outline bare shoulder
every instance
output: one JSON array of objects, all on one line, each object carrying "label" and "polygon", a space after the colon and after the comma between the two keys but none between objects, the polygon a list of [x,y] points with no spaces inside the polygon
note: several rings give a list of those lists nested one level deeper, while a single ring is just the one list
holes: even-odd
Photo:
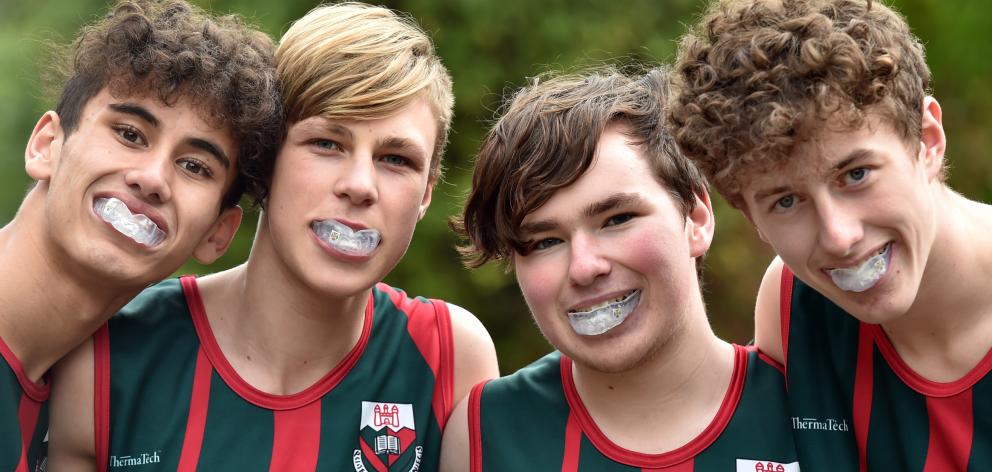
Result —
[{"label": "bare shoulder", "polygon": [[72,351],[55,365],[52,370],[52,387],[50,399],[49,446],[48,470],[65,471],[95,471],[94,406],[94,351],[92,337]]},{"label": "bare shoulder", "polygon": [[777,256],[770,264],[763,277],[758,291],[755,309],[755,343],[762,352],[780,363],[784,363],[784,353],[782,332],[780,299],[781,295],[781,280],[784,267],[784,262]]},{"label": "bare shoulder", "polygon": [[458,404],[453,411],[447,423],[443,436],[440,461],[440,472],[462,472],[470,470],[470,446],[468,416],[469,397],[465,397]]},{"label": "bare shoulder", "polygon": [[454,402],[467,395],[472,386],[483,380],[498,377],[499,372],[494,344],[488,332],[480,321],[470,312],[459,306],[447,303],[451,320],[454,349]]}]

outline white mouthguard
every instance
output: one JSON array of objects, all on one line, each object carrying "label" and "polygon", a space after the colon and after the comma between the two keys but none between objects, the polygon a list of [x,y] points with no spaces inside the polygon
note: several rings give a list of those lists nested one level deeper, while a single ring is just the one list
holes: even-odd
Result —
[{"label": "white mouthguard", "polygon": [[338,251],[348,255],[365,256],[371,253],[380,243],[380,233],[373,229],[366,229],[355,231],[349,227],[334,220],[325,220],[323,221],[316,221],[311,224],[312,229],[322,241]]},{"label": "white mouthguard", "polygon": [[858,267],[845,269],[831,269],[829,273],[834,283],[844,291],[861,292],[866,291],[875,285],[887,271],[889,258],[891,251],[891,243],[889,243],[882,252],[870,258]]},{"label": "white mouthguard", "polygon": [[112,197],[95,199],[93,207],[94,212],[102,219],[111,225],[122,234],[141,244],[152,247],[159,244],[165,239],[166,235],[153,221],[143,214],[133,214],[121,200]]},{"label": "white mouthguard", "polygon": [[641,291],[637,290],[622,300],[585,312],[572,312],[568,313],[569,322],[574,331],[581,335],[589,336],[602,334],[621,324],[637,306],[639,302]]}]

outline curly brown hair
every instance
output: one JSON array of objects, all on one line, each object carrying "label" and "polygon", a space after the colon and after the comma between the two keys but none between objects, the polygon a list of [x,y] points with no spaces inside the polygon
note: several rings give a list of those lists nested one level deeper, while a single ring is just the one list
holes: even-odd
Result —
[{"label": "curly brown hair", "polygon": [[785,164],[793,150],[828,119],[851,129],[862,126],[870,112],[892,125],[908,145],[918,141],[921,132],[922,102],[929,89],[931,77],[920,41],[911,33],[905,19],[887,6],[867,0],[723,0],[715,2],[699,22],[682,38],[673,82],[676,92],[668,114],[678,144],[729,202],[737,208],[744,208],[740,193],[748,175],[756,171],[764,172]]},{"label": "curly brown hair", "polygon": [[181,98],[189,100],[200,110],[205,120],[217,127],[229,130],[238,147],[236,164],[239,172],[223,198],[222,209],[236,205],[247,188],[256,192],[268,178],[266,162],[273,160],[281,138],[282,108],[273,60],[274,44],[267,35],[246,25],[242,19],[233,15],[214,17],[181,0],[130,0],[119,2],[100,20],[83,28],[70,47],[62,51],[62,59],[54,67],[64,79],[56,109],[67,137],[78,127],[80,116],[87,102],[106,87],[115,95],[127,96],[137,94],[156,97],[171,107]]},{"label": "curly brown hair", "polygon": [[656,69],[640,75],[629,75],[607,68],[580,75],[567,75],[534,80],[532,84],[522,88],[506,102],[502,116],[485,138],[475,163],[472,188],[461,216],[450,219],[451,228],[467,242],[458,249],[468,267],[476,268],[492,260],[510,262],[513,252],[527,254],[527,243],[520,234],[520,224],[526,216],[546,203],[556,191],[577,181],[592,165],[599,139],[606,127],[613,122],[628,123],[632,141],[640,147],[657,180],[669,190],[685,215],[695,207],[695,195],[706,193],[706,181],[699,172],[680,152],[664,125],[664,108],[669,89],[666,69]]}]

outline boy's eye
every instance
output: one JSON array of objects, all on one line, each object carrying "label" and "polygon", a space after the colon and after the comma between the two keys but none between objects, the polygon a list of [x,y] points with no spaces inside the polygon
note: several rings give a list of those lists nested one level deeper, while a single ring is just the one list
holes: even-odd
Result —
[{"label": "boy's eye", "polygon": [[634,215],[629,213],[625,213],[621,214],[615,215],[607,219],[606,226],[613,226],[617,225],[622,224],[633,219]]},{"label": "boy's eye", "polygon": [[545,238],[539,240],[535,242],[531,245],[531,250],[540,251],[554,246],[561,242],[556,238]]},{"label": "boy's eye", "polygon": [[213,174],[208,167],[200,161],[193,159],[184,159],[179,165],[188,172],[196,175],[205,177],[209,177]]},{"label": "boy's eye", "polygon": [[311,141],[311,144],[321,150],[326,151],[341,151],[341,146],[336,142],[331,140],[325,139],[315,139]]},{"label": "boy's eye", "polygon": [[146,144],[142,135],[138,130],[130,126],[123,125],[114,127],[115,132],[123,139],[131,143],[142,145]]},{"label": "boy's eye", "polygon": [[845,173],[845,184],[855,184],[860,182],[864,180],[869,174],[870,170],[866,168],[861,167],[853,169]]},{"label": "boy's eye", "polygon": [[396,155],[386,155],[382,157],[383,161],[388,164],[398,166],[406,166],[409,164],[409,160],[404,157]]},{"label": "boy's eye", "polygon": [[790,208],[794,206],[796,202],[796,197],[792,195],[787,195],[777,200],[774,205],[772,209],[779,210],[785,210]]}]

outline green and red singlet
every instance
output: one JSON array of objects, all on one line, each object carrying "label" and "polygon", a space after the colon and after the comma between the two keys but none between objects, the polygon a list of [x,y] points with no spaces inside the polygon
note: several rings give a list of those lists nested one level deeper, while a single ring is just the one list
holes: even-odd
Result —
[{"label": "green and red singlet", "polygon": [[210,327],[194,277],[177,280],[169,280],[145,290],[94,336],[96,389],[96,444],[98,471],[305,471],[410,472],[437,470],[442,427],[452,407],[453,357],[449,314],[445,302],[411,297],[382,283],[372,289],[359,342],[334,370],[305,390],[293,395],[272,395],[252,387],[237,374],[219,348]]},{"label": "green and red singlet", "polygon": [[916,373],[902,360],[880,326],[862,323],[795,277],[786,266],[781,283],[781,322],[791,417],[803,471],[905,471],[909,472],[992,471],[992,379],[988,374],[992,368],[992,350],[966,375],[954,382],[940,383],[929,381]]},{"label": "green and red singlet", "polygon": [[0,337],[0,356],[3,360],[0,370],[0,471],[29,472],[41,472],[45,470],[47,462],[47,438],[49,385],[40,386],[29,380],[20,362]]},{"label": "green and red singlet", "polygon": [[472,472],[522,471],[603,472],[664,471],[679,472],[702,471],[799,472],[789,421],[782,375],[777,364],[752,349],[735,346],[735,364],[731,382],[719,411],[707,428],[689,443],[673,451],[660,454],[644,454],[622,448],[606,437],[593,420],[579,397],[573,382],[571,360],[556,351],[509,376],[478,384],[470,393],[469,408],[470,460]]}]

